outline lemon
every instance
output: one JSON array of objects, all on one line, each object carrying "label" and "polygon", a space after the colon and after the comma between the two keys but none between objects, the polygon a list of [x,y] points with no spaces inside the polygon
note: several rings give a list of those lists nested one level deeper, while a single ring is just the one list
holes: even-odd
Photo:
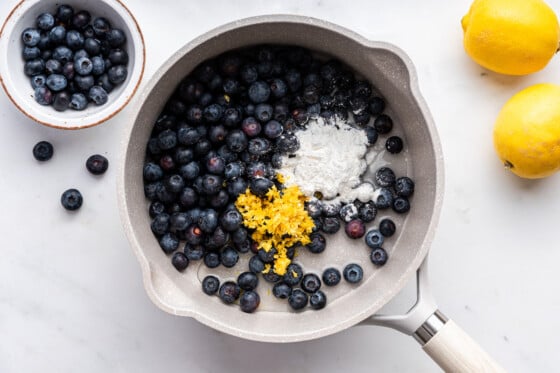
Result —
[{"label": "lemon", "polygon": [[560,31],[557,17],[553,10],[544,2],[540,0],[475,0],[472,4],[469,11],[461,20],[464,36],[463,42],[466,53],[476,62],[486,68],[495,72],[511,75],[526,75],[540,70],[545,67],[558,49],[559,45]]},{"label": "lemon", "polygon": [[531,179],[542,178],[552,174],[560,169],[560,86],[552,84],[536,84],[517,93],[506,102],[498,115],[494,128],[494,144],[496,152],[506,168],[521,177]]}]

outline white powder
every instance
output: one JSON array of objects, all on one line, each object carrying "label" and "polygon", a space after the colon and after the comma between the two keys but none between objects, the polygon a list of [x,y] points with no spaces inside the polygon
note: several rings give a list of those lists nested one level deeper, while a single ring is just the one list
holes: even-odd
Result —
[{"label": "white powder", "polygon": [[297,185],[305,195],[311,196],[316,192],[320,192],[325,200],[332,200],[332,202],[348,202],[358,199],[365,202],[373,198],[374,190],[373,184],[361,181],[361,175],[367,170],[367,163],[365,159],[368,141],[365,131],[354,128],[342,119],[338,119],[333,123],[326,123],[323,118],[312,118],[308,123],[307,128],[296,133],[300,146],[292,157],[283,156],[282,161],[282,166],[279,171],[285,178],[285,185]]}]

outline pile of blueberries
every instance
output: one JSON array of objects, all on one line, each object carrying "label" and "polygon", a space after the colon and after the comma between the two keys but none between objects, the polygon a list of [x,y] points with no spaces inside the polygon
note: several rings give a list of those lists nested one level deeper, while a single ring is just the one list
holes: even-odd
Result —
[{"label": "pile of blueberries", "polygon": [[[145,195],[150,201],[151,230],[177,270],[184,271],[191,261],[202,260],[208,268],[224,267],[231,268],[238,262],[240,254],[251,253],[248,271],[241,273],[236,281],[225,281],[222,285],[217,277],[210,275],[204,279],[202,286],[206,294],[217,294],[224,303],[239,302],[242,312],[254,312],[261,300],[256,290],[260,273],[265,281],[275,284],[273,293],[279,298],[286,298],[293,309],[302,309],[309,303],[313,309],[323,308],[327,297],[319,289],[321,281],[316,274],[304,274],[300,265],[292,261],[286,275],[281,276],[271,271],[263,273],[266,264],[272,264],[277,250],[263,251],[253,240],[233,202],[248,189],[255,195],[262,196],[274,185],[283,188],[275,178],[275,170],[281,167],[282,158],[291,156],[299,147],[296,131],[303,130],[310,117],[319,116],[331,122],[337,117],[355,124],[366,131],[371,146],[376,142],[379,134],[389,133],[394,125],[390,116],[383,114],[386,102],[374,93],[370,83],[356,78],[355,74],[338,60],[319,61],[308,49],[292,46],[262,45],[228,52],[202,63],[180,82],[156,120],[147,145],[143,174]],[[346,232],[355,239],[365,222],[374,220],[378,208],[392,208],[399,212],[406,212],[408,204],[406,188],[414,188],[409,178],[391,179],[386,170],[379,170],[377,184],[385,188],[375,201],[338,205],[326,204],[315,198],[305,206],[316,225],[307,249],[313,253],[323,252],[326,244],[325,234],[334,234],[341,228],[340,219],[346,222]],[[383,237],[394,234],[395,225],[389,218],[380,222],[379,234],[368,232],[366,241],[372,248],[372,261],[381,266],[387,259],[387,254],[381,247]],[[357,264],[349,264],[343,271],[344,278],[351,283],[360,282],[363,271]],[[322,275],[325,285],[334,286],[341,280],[340,270],[331,268]],[[385,146],[390,153],[399,153],[404,146],[398,135],[387,138]],[[288,249],[288,258],[294,258],[296,247]]]},{"label": "pile of blueberries", "polygon": [[24,72],[30,79],[36,101],[42,105],[52,105],[55,110],[64,111],[68,109],[84,110],[90,101],[96,105],[104,105],[108,100],[108,95],[115,87],[126,80],[128,73],[127,66],[129,57],[125,49],[126,35],[121,29],[113,28],[108,20],[103,17],[93,18],[87,10],[75,11],[70,5],[59,5],[54,13],[45,12],[39,15],[34,26],[26,28],[22,33],[24,68]]}]

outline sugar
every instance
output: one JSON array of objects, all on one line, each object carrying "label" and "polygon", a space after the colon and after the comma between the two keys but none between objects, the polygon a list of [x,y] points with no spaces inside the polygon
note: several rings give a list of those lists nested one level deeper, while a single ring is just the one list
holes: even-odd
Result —
[{"label": "sugar", "polygon": [[291,157],[283,157],[282,166],[279,171],[285,178],[285,185],[297,185],[305,195],[312,196],[317,192],[321,193],[325,201],[338,202],[349,202],[357,199],[364,202],[369,201],[374,196],[374,186],[370,183],[362,181],[361,176],[367,168],[366,154],[368,150],[368,140],[365,131],[353,127],[345,121],[339,118],[332,122],[327,122],[321,117],[310,119],[305,130],[296,132],[300,147]]}]

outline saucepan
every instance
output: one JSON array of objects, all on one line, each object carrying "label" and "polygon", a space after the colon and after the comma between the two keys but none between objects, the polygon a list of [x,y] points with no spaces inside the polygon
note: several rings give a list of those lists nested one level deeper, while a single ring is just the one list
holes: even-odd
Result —
[{"label": "saucepan", "polygon": [[[136,99],[134,113],[125,130],[125,143],[118,183],[118,195],[122,221],[131,246],[140,264],[147,294],[158,307],[172,314],[191,317],[217,330],[243,338],[266,342],[295,342],[323,337],[361,323],[392,327],[416,338],[431,357],[446,371],[463,372],[504,371],[466,333],[439,311],[428,289],[426,268],[427,256],[436,227],[442,202],[444,176],[442,153],[436,129],[426,104],[420,94],[413,63],[401,49],[383,42],[372,41],[336,25],[313,18],[282,15],[249,18],[225,25],[209,32],[188,43],[166,61]],[[390,259],[384,267],[366,271],[361,285],[353,287],[341,287],[325,309],[318,311],[293,312],[284,306],[261,307],[256,313],[247,314],[224,304],[216,297],[209,297],[200,290],[204,267],[193,262],[184,273],[176,271],[163,253],[149,227],[148,202],[144,195],[142,172],[147,143],[156,118],[178,85],[199,63],[229,50],[259,44],[281,44],[301,46],[339,59],[374,84],[389,104],[388,110],[400,125],[407,144],[407,174],[412,175],[416,184],[413,207],[407,215],[399,221],[399,232],[392,239],[389,251]],[[389,316],[376,314],[416,275],[418,283],[418,300],[407,314]],[[356,244],[339,235],[329,239],[332,261],[340,260],[343,255],[332,253]],[[366,268],[373,267],[366,254],[352,259]]]}]

